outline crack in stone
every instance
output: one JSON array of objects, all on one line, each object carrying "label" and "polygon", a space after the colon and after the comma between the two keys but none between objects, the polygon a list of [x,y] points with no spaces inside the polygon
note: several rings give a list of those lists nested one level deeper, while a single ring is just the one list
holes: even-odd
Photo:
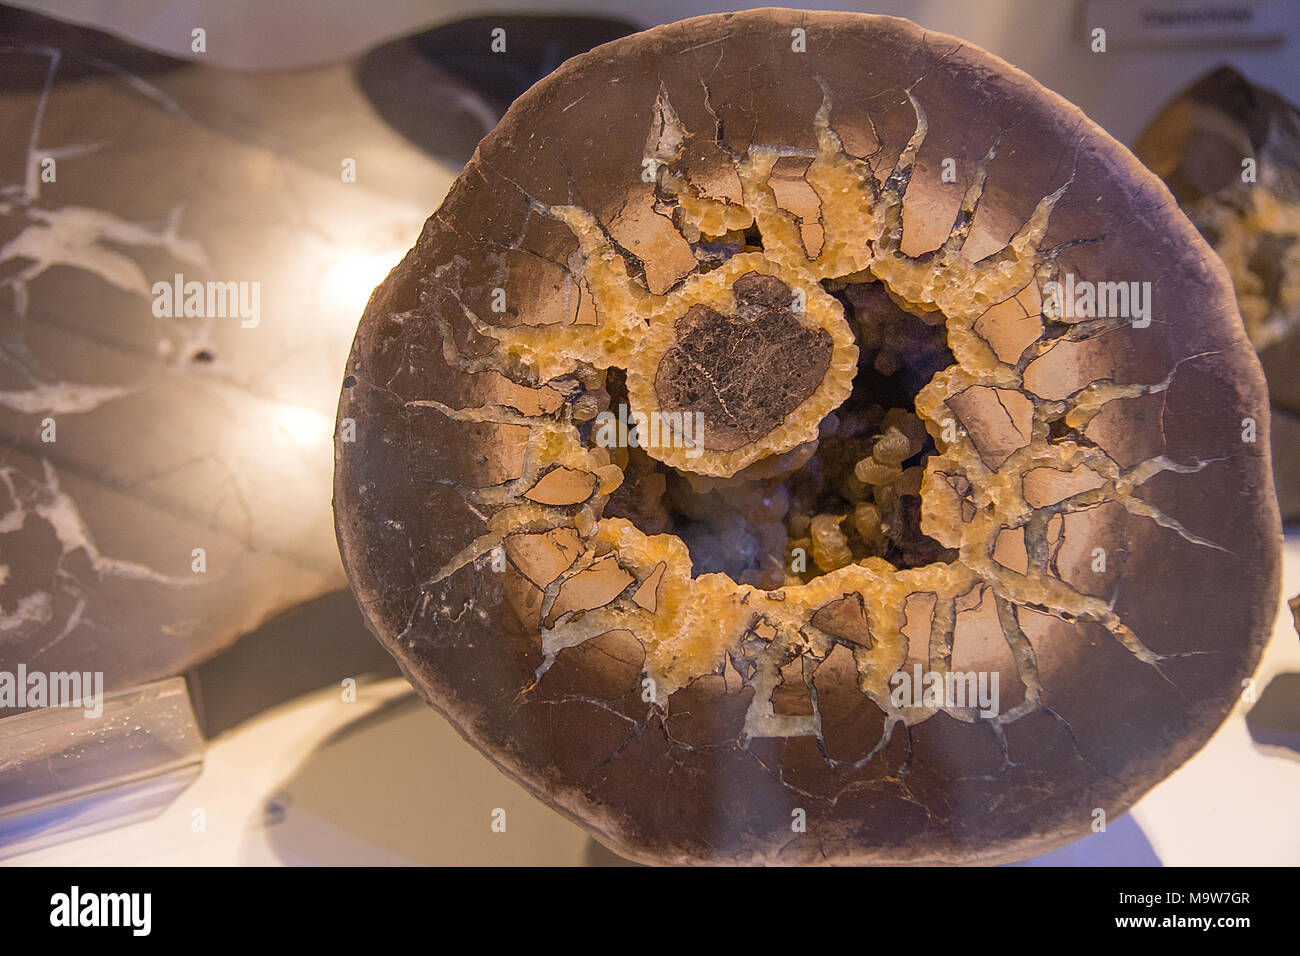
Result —
[{"label": "crack in stone", "polygon": [[[427,584],[437,584],[499,545],[506,535],[575,527],[589,547],[544,588],[539,619],[544,659],[527,691],[536,687],[562,651],[613,630],[631,630],[646,651],[642,675],[656,681],[654,705],[667,740],[684,749],[694,749],[668,732],[669,696],[700,676],[723,674],[729,658],[753,693],[740,735],[713,748],[769,737],[813,736],[827,764],[860,769],[881,753],[901,724],[911,746],[911,727],[938,712],[972,723],[970,708],[898,708],[891,705],[886,683],[908,657],[901,605],[909,593],[935,593],[928,662],[946,673],[951,666],[958,597],[987,586],[1025,697],[1015,708],[987,720],[1009,767],[1004,727],[1033,712],[1046,712],[1076,739],[1066,720],[1044,705],[1035,649],[1020,624],[1018,608],[1037,610],[1073,624],[1098,623],[1134,658],[1160,671],[1161,660],[1119,618],[1110,602],[1082,594],[1062,579],[1057,566],[1066,533],[1048,546],[1049,520],[1113,501],[1200,546],[1224,550],[1134,494],[1137,488],[1159,472],[1195,473],[1216,459],[1179,463],[1161,454],[1124,470],[1099,448],[1069,439],[1049,441],[1053,426],[1062,421],[1079,434],[1111,401],[1167,392],[1182,364],[1217,352],[1186,356],[1155,384],[1095,381],[1059,401],[1026,393],[1023,376],[1033,362],[1064,342],[1082,342],[1123,329],[1128,320],[1044,321],[1040,335],[1011,363],[1002,361],[973,326],[990,308],[1056,271],[1057,256],[1067,248],[1104,239],[1092,236],[1043,247],[1052,210],[1074,181],[1074,173],[1044,197],[1001,249],[972,262],[964,254],[1002,137],[998,134],[976,166],[945,241],[933,251],[914,258],[901,253],[904,202],[929,125],[913,84],[904,91],[916,117],[914,131],[881,184],[867,162],[848,154],[831,122],[832,90],[819,76],[824,99],[814,118],[818,148],[810,151],[754,143],[741,155],[723,142],[724,128],[699,77],[716,144],[731,156],[745,194],[740,205],[708,199],[676,167],[690,136],[661,86],[645,151],[656,163],[656,195],[673,206],[673,223],[686,240],[756,226],[763,239],[762,253],[740,253],[717,269],[693,272],[662,296],[644,288],[644,274],[596,216],[580,206],[542,204],[512,182],[534,212],[566,225],[581,246],[580,269],[565,269],[587,285],[596,306],[596,327],[496,327],[483,322],[461,301],[455,279],[466,264],[458,259],[438,269],[431,284],[453,297],[473,332],[493,343],[485,355],[462,354],[450,325],[431,309],[447,365],[468,375],[492,369],[531,383],[543,383],[585,369],[628,368],[630,394],[637,360],[669,341],[670,318],[752,270],[813,291],[821,281],[864,273],[919,310],[941,313],[955,364],[937,373],[916,397],[916,408],[938,449],[926,464],[922,486],[922,530],[961,555],[959,563],[898,570],[880,559],[867,559],[797,586],[768,593],[712,573],[694,578],[684,544],[673,535],[645,535],[623,518],[596,518],[602,503],[596,495],[578,515],[517,503],[545,467],[587,455],[571,422],[498,405],[456,410],[432,401],[406,402],[407,407],[431,408],[460,421],[529,427],[522,477],[488,489],[457,488],[469,500],[498,507],[485,533],[456,555]],[[886,714],[882,739],[857,762],[837,761],[826,752],[814,666],[827,658],[837,640],[810,623],[812,611],[846,592],[865,596],[875,647],[853,649],[860,691]],[[974,386],[990,389],[1024,443],[993,470],[983,462],[966,430],[945,438],[945,421],[958,418],[947,401]],[[783,155],[810,158],[804,179],[822,199],[826,240],[815,258],[790,237],[802,220],[777,206],[769,177]],[[562,586],[609,554],[634,580],[603,607],[567,612],[546,625]],[[1024,500],[1022,477],[1036,467],[1069,473],[1086,464],[1104,480],[1102,486],[1035,509]],[[813,707],[811,717],[774,714],[771,698],[784,665],[803,658],[803,679]],[[678,608],[652,613],[631,600],[636,588],[660,566],[666,567],[661,587],[680,597]],[[1001,531],[1023,529],[1029,565],[1021,574],[991,560]],[[938,484],[963,479],[976,514],[966,521],[937,494]],[[606,458],[573,463],[601,476],[603,494],[617,486],[622,471]],[[999,392],[1015,390],[1033,406],[1027,435]],[[826,204],[829,185],[843,186],[842,213]],[[753,639],[760,620],[774,632],[766,643]],[[904,774],[892,784],[911,803]],[[809,795],[775,774],[793,792]]]}]

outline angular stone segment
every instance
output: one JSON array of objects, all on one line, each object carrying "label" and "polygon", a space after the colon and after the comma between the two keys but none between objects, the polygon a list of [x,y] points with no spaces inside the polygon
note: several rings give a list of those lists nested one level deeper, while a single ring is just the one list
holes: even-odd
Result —
[{"label": "angular stone segment", "polygon": [[654,383],[663,411],[704,415],[704,446],[728,452],[756,441],[780,425],[786,415],[807,399],[820,384],[831,358],[831,342],[825,331],[804,329],[791,311],[792,290],[776,278],[751,274],[737,279],[732,288],[737,300],[735,313],[729,316],[695,305],[675,325],[675,346],[662,358]]}]

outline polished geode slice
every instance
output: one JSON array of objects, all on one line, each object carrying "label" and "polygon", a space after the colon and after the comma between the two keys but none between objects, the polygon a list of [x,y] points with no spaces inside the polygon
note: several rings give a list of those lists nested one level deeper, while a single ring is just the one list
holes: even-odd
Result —
[{"label": "polished geode slice", "polygon": [[617,41],[571,61],[516,102],[365,310],[338,409],[356,439],[336,443],[335,511],[342,556],[370,625],[424,696],[500,767],[625,856],[657,862],[992,862],[1039,853],[1090,832],[1099,813],[1114,817],[1199,748],[1233,707],[1272,623],[1280,526],[1269,473],[1267,393],[1222,267],[1156,178],[1075,108],[984,51],[893,18],[768,10],[698,18]]}]

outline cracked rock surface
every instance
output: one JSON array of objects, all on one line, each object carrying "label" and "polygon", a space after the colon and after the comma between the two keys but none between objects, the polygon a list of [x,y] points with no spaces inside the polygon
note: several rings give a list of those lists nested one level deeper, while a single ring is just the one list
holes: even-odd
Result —
[{"label": "cracked rock surface", "polygon": [[[437,190],[447,174],[387,129],[355,88],[349,65],[284,74],[237,74],[162,57],[115,38],[6,7],[0,13],[0,424],[0,670],[103,672],[107,691],[181,673],[282,611],[345,585],[328,508],[331,483],[329,444],[338,375],[355,319],[345,278],[355,270],[358,251],[401,247],[416,233],[425,211],[369,185],[341,183],[337,157],[366,142],[386,157],[391,178]],[[255,327],[234,313],[160,315],[155,309],[154,283],[171,284],[178,273],[188,282],[260,283],[260,317]],[[203,571],[195,572],[195,548],[203,549]]]},{"label": "cracked rock surface", "polygon": [[[1269,632],[1278,573],[1279,521],[1269,473],[1266,392],[1223,270],[1157,180],[1077,110],[987,53],[890,17],[763,11],[700,18],[620,40],[571,61],[515,103],[364,313],[338,412],[357,422],[356,442],[336,444],[335,513],[343,560],[371,627],[426,698],[499,766],[623,855],[658,862],[997,862],[1039,853],[1088,833],[1099,807],[1112,819],[1201,746],[1234,704]],[[1067,276],[1152,283],[1150,325],[1116,315],[1067,315],[1045,303],[1044,287]],[[899,674],[997,679],[998,707],[895,695]],[[667,413],[667,434],[630,449],[596,441],[602,414],[624,403],[632,413]],[[791,28],[804,27],[817,56],[790,51]],[[703,442],[692,442],[678,413],[703,417]],[[945,158],[956,158],[958,182],[942,181]],[[1241,440],[1249,416],[1260,437]]]}]

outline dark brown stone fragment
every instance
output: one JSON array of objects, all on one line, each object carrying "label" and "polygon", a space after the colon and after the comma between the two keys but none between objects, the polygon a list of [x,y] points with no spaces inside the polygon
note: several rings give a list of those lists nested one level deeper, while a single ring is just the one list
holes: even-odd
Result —
[{"label": "dark brown stone fragment", "polygon": [[670,412],[704,413],[704,445],[711,450],[730,451],[762,438],[782,423],[784,417],[806,400],[819,386],[828,368],[832,347],[828,333],[803,327],[792,310],[793,294],[789,287],[774,277],[749,274],[737,279],[732,287],[737,303],[735,314],[727,316],[701,305],[694,306],[676,323],[676,345],[661,360],[654,386],[663,410]]}]

